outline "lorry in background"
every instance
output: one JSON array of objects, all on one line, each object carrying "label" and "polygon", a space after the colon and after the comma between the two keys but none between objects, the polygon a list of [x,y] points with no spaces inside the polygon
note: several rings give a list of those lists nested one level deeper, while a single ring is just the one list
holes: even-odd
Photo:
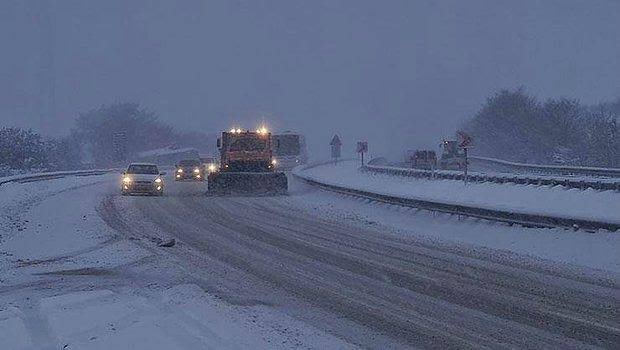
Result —
[{"label": "lorry in background", "polygon": [[435,170],[437,167],[437,161],[436,152],[432,150],[410,150],[406,152],[406,158],[405,160],[406,164],[412,168],[427,170]]},{"label": "lorry in background", "polygon": [[273,150],[277,168],[284,171],[290,170],[296,166],[307,162],[306,143],[303,135],[291,132],[284,132],[284,133],[272,135],[272,145],[274,146]]},{"label": "lorry in background", "polygon": [[442,150],[441,157],[439,163],[439,168],[443,170],[456,170],[461,171],[465,169],[466,165],[466,156],[464,148],[460,147],[458,141],[454,140],[444,140],[441,146]]},{"label": "lorry in background", "polygon": [[219,169],[208,174],[208,194],[286,194],[288,190],[288,182],[285,174],[276,170],[276,160],[273,154],[278,145],[272,145],[272,135],[266,128],[262,127],[255,131],[246,131],[239,128],[234,128],[228,132],[223,132],[217,143],[220,154],[220,160]]}]

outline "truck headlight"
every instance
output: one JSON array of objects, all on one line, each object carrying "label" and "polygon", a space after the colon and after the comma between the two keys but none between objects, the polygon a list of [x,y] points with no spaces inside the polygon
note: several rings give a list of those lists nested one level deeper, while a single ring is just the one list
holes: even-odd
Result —
[{"label": "truck headlight", "polygon": [[271,164],[275,166],[276,164],[277,166],[278,161],[276,159],[272,159]]},{"label": "truck headlight", "polygon": [[123,183],[128,184],[130,184],[132,181],[131,177],[127,176],[126,176],[122,179]]},{"label": "truck headlight", "polygon": [[209,164],[208,169],[209,173],[210,171],[211,173],[216,171],[217,169],[216,165],[214,164]]}]

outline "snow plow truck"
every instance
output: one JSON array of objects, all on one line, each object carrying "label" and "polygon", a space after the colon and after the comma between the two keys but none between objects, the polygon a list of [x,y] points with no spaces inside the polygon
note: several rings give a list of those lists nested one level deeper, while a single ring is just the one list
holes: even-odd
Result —
[{"label": "snow plow truck", "polygon": [[221,137],[217,141],[217,145],[220,152],[220,162],[219,169],[208,174],[208,194],[219,195],[239,194],[262,195],[273,195],[286,194],[288,190],[288,182],[285,173],[275,171],[277,162],[273,156],[272,141],[271,133],[266,128],[262,127],[255,131],[248,131],[237,128],[232,129],[228,132],[223,132]]}]

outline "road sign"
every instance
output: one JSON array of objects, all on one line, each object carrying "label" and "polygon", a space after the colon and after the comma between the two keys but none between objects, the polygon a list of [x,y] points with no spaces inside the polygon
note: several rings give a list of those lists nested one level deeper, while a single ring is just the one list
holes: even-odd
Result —
[{"label": "road sign", "polygon": [[357,146],[357,153],[367,153],[368,151],[368,142],[364,141],[358,141]]},{"label": "road sign", "polygon": [[113,151],[113,155],[114,161],[122,161],[126,160],[127,151],[127,147],[128,141],[126,132],[122,131],[118,131],[120,132],[115,132],[112,136]]},{"label": "road sign", "polygon": [[330,145],[333,146],[337,145],[340,146],[342,145],[342,143],[338,135],[334,135],[331,141],[330,140]]},{"label": "road sign", "polygon": [[464,148],[471,147],[473,142],[472,137],[466,133],[462,131],[457,131],[457,135],[459,142],[459,147]]},{"label": "road sign", "polygon": [[472,147],[472,143],[473,141],[471,136],[466,133],[462,131],[457,131],[457,135],[459,142],[459,147],[463,149],[464,153],[464,182],[467,183],[468,179],[468,162],[469,164],[468,155],[468,148]]},{"label": "road sign", "polygon": [[337,159],[341,157],[341,149],[342,143],[338,135],[334,135],[330,143],[331,149],[331,156],[333,159]]},{"label": "road sign", "polygon": [[358,141],[357,143],[357,147],[356,151],[361,154],[361,165],[364,166],[364,154],[368,152],[368,142],[364,141]]}]

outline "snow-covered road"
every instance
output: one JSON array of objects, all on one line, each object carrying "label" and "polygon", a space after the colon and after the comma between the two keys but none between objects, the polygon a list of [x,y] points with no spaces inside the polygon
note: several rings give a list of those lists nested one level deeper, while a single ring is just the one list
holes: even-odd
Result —
[{"label": "snow-covered road", "polygon": [[[2,193],[0,226],[0,342],[16,349],[124,349],[267,348],[343,348],[359,346],[374,348],[429,347],[547,347],[580,348],[592,345],[611,347],[620,341],[620,320],[616,306],[619,302],[618,235],[552,230],[533,230],[422,213],[322,192],[292,180],[290,196],[265,198],[206,197],[201,183],[171,183],[167,197],[119,197],[115,176],[87,178],[68,178],[24,185],[9,183]],[[156,244],[171,237],[177,240],[175,247],[163,248]]]},{"label": "snow-covered road", "polygon": [[180,248],[161,248],[156,246],[157,232],[146,232],[138,238],[121,234],[103,220],[100,214],[106,199],[137,201],[161,200],[153,197],[117,198],[117,175],[93,177],[75,177],[25,184],[6,184],[0,190],[0,324],[0,349],[72,349],[285,349],[293,347],[306,348],[348,348],[352,346],[335,337],[259,302],[232,302],[223,300],[214,293],[205,293],[205,284],[209,284],[210,276],[198,270],[194,278],[191,265],[165,250]]}]

